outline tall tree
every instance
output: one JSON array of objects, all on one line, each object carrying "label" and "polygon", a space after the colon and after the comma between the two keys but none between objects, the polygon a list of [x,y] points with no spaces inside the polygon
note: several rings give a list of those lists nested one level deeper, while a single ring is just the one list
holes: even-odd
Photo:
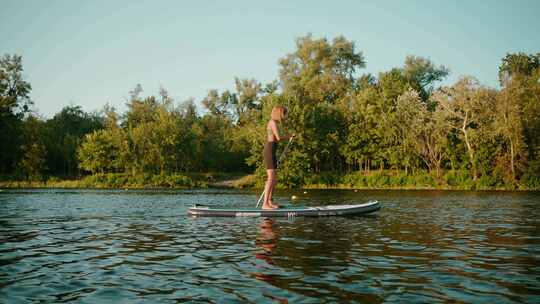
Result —
[{"label": "tall tree", "polygon": [[45,172],[47,168],[46,159],[47,152],[43,140],[43,131],[45,122],[41,119],[31,114],[24,118],[22,131],[23,135],[23,143],[20,148],[21,153],[21,157],[19,160],[17,168],[19,172],[25,179],[32,180],[37,180],[41,179],[45,176]]},{"label": "tall tree", "polygon": [[406,161],[410,161],[410,151],[419,156],[431,172],[435,171],[437,177],[440,177],[441,173],[442,162],[446,156],[446,147],[448,138],[449,128],[444,116],[443,108],[438,108],[433,112],[428,110],[428,105],[422,101],[419,94],[413,90],[409,90],[398,98],[398,118],[401,141],[400,146],[402,149]]},{"label": "tall tree", "polygon": [[516,105],[519,109],[523,127],[524,139],[528,149],[528,154],[533,163],[536,161],[540,162],[540,155],[536,156],[540,146],[540,53],[534,54],[516,53],[518,54],[507,54],[502,60],[499,70],[499,79],[503,88],[503,95],[507,96],[506,100],[515,100]]},{"label": "tall tree", "polygon": [[0,58],[0,113],[22,114],[29,111],[29,107],[32,103],[29,97],[31,89],[31,85],[27,82],[23,80],[23,75],[22,56],[7,54]]},{"label": "tall tree", "polygon": [[45,143],[47,152],[47,162],[51,173],[59,175],[71,176],[75,176],[79,174],[79,168],[77,160],[77,149],[85,135],[103,127],[103,118],[97,113],[87,113],[79,106],[70,105],[65,107],[51,119],[47,120],[45,125],[46,129]]},{"label": "tall tree", "polygon": [[380,137],[380,132],[376,131],[379,121],[380,107],[377,106],[376,101],[380,98],[380,94],[376,87],[372,86],[364,89],[358,92],[353,99],[350,108],[346,110],[347,116],[347,132],[346,139],[341,146],[341,152],[344,156],[348,164],[361,169],[370,170],[370,164],[377,156],[382,140]]},{"label": "tall tree", "polygon": [[450,87],[445,87],[433,94],[433,98],[442,112],[450,126],[461,134],[461,138],[465,144],[473,179],[476,180],[478,176],[478,160],[476,152],[486,134],[489,125],[488,120],[492,116],[490,111],[494,108],[495,100],[495,96],[494,91],[482,86],[477,80],[471,77],[463,77],[457,83]]},{"label": "tall tree", "polygon": [[0,155],[0,174],[9,174],[14,172],[17,163],[21,155],[20,147],[23,141],[22,130],[22,119],[25,113],[29,112],[29,106],[33,103],[30,99],[31,85],[23,79],[23,72],[22,57],[18,55],[11,55],[7,54],[0,57]]},{"label": "tall tree", "polygon": [[298,150],[304,151],[308,157],[299,156],[291,159],[289,167],[312,171],[327,170],[334,170],[340,167],[343,160],[339,152],[341,143],[345,135],[345,120],[338,108],[342,106],[344,100],[352,98],[351,90],[356,82],[357,71],[366,65],[362,53],[356,50],[355,44],[341,36],[334,38],[330,43],[326,38],[314,39],[310,35],[296,39],[296,50],[280,60],[280,79],[283,95],[280,102],[288,107],[289,113],[288,122],[298,136],[295,141]]},{"label": "tall tree", "polygon": [[249,116],[254,114],[250,111],[261,109],[260,100],[260,95],[262,92],[262,88],[261,84],[254,79],[243,79],[235,78],[236,96],[238,97],[234,99],[235,105],[234,103],[235,115],[239,124],[245,124],[250,118]]},{"label": "tall tree", "polygon": [[504,86],[513,79],[518,78],[524,78],[529,76],[533,74],[540,66],[540,53],[533,55],[522,53],[518,53],[516,54],[508,54],[502,59],[502,63],[499,67],[499,79],[501,86]]},{"label": "tall tree", "polygon": [[443,65],[437,66],[430,60],[422,57],[414,56],[406,56],[405,63],[403,69],[403,75],[408,81],[412,88],[417,91],[424,102],[427,102],[434,88],[435,83],[444,79],[449,73],[449,69]]},{"label": "tall tree", "polygon": [[118,164],[118,159],[120,150],[119,146],[115,145],[116,142],[113,137],[113,130],[100,129],[86,135],[85,135],[77,151],[77,155],[79,162],[79,167],[84,170],[94,173],[103,173],[116,171]]},{"label": "tall tree", "polygon": [[523,126],[521,118],[521,110],[519,96],[521,95],[514,92],[519,89],[511,85],[504,88],[498,95],[495,110],[495,117],[494,126],[496,134],[502,137],[505,142],[503,156],[501,160],[501,166],[509,170],[505,170],[510,173],[511,183],[516,183],[516,167],[518,160],[522,163],[525,159],[526,147],[523,135]]},{"label": "tall tree", "polygon": [[[497,165],[507,169],[512,183],[516,182],[517,169],[524,168],[524,163],[528,162],[528,172],[540,167],[540,119],[540,53],[534,54],[517,53],[515,54],[507,54],[502,60],[499,70],[499,79],[503,88],[499,95],[497,106],[497,113],[496,127],[499,135],[501,135],[506,143],[504,151]],[[535,174],[527,174],[531,176]]]},{"label": "tall tree", "polygon": [[316,103],[321,102],[334,103],[348,93],[355,80],[355,74],[358,69],[365,67],[365,62],[362,53],[356,51],[354,42],[349,41],[342,36],[336,37],[330,44],[326,38],[318,39],[313,39],[311,34],[297,39],[296,44],[297,50],[293,53],[287,55],[279,61],[280,65],[280,78],[285,94],[305,103]]},{"label": "tall tree", "polygon": [[213,89],[208,92],[207,96],[202,100],[203,106],[209,111],[211,115],[215,115],[230,116],[232,115],[231,110],[234,105],[238,103],[236,94],[232,93],[227,90],[220,94],[218,90]]},{"label": "tall tree", "polygon": [[416,160],[420,155],[429,168],[434,168],[438,171],[442,154],[436,153],[441,149],[431,149],[432,143],[436,140],[431,140],[426,136],[432,128],[429,119],[429,114],[418,93],[414,90],[410,89],[398,97],[397,104],[395,124],[398,153],[398,158],[407,173],[409,169],[417,166]]}]

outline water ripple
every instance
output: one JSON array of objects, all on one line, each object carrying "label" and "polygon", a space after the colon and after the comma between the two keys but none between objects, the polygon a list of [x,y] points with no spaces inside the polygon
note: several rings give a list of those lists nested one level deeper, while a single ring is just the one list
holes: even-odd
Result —
[{"label": "water ripple", "polygon": [[308,194],[289,192],[278,193],[277,199],[287,206],[286,198],[295,193],[300,199],[294,204],[315,205],[334,203],[348,203],[378,198],[385,206],[378,214],[358,217],[281,220],[256,219],[193,218],[185,216],[187,208],[195,202],[211,205],[250,206],[257,194],[243,191],[201,190],[177,191],[51,190],[27,190],[23,191],[5,191],[0,194],[0,302],[13,303],[49,302],[59,303],[144,302],[194,302],[217,303],[239,302],[310,303],[329,302],[410,303],[423,302],[436,303],[457,302],[480,303],[540,303],[540,197],[539,193],[406,191],[312,191]]}]

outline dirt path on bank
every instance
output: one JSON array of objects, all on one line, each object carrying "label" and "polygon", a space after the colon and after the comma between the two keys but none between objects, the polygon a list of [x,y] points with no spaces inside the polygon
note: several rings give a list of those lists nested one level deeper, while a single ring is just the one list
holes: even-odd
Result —
[{"label": "dirt path on bank", "polygon": [[249,186],[251,178],[252,180],[253,175],[247,174],[245,175],[241,175],[230,177],[228,177],[224,179],[218,179],[214,181],[210,181],[208,185],[210,186],[208,187],[223,188],[241,188]]}]

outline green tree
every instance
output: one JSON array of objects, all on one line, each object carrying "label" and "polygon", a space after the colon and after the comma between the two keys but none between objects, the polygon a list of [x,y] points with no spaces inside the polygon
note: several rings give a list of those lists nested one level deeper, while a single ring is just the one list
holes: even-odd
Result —
[{"label": "green tree", "polygon": [[[502,167],[511,181],[515,184],[518,173],[516,169],[529,171],[528,176],[539,175],[530,170],[540,167],[540,162],[537,151],[540,143],[540,53],[534,54],[516,53],[518,54],[507,54],[502,60],[499,70],[499,79],[503,88],[499,95],[497,109],[496,131],[504,140],[503,152],[497,163],[497,167]],[[528,161],[529,170],[525,170],[525,165]]]},{"label": "green tree", "polygon": [[29,111],[29,107],[32,103],[29,97],[31,89],[31,85],[27,82],[23,80],[23,75],[22,56],[7,54],[0,58],[0,113],[4,114],[9,113],[14,114],[19,116]]},{"label": "green tree", "polygon": [[401,146],[406,155],[411,152],[419,156],[431,172],[435,171],[437,177],[441,177],[441,169],[443,160],[446,156],[446,149],[450,129],[445,116],[444,108],[439,107],[433,112],[429,110],[428,105],[421,100],[420,94],[413,90],[410,90],[402,95],[398,100],[399,127],[402,138]]},{"label": "green tree", "polygon": [[218,90],[212,89],[202,101],[203,106],[209,111],[211,115],[223,115],[232,116],[231,110],[234,105],[238,103],[236,95],[227,90],[220,95]]},{"label": "green tree", "polygon": [[47,152],[42,140],[44,127],[45,122],[41,119],[32,114],[30,114],[24,118],[22,127],[23,143],[20,147],[21,157],[19,160],[17,168],[19,172],[25,179],[32,180],[38,180],[43,178],[47,169],[46,160]]},{"label": "green tree", "polygon": [[235,78],[236,95],[234,107],[236,116],[239,124],[244,124],[248,122],[254,111],[256,112],[261,109],[260,100],[260,95],[262,92],[262,87],[260,83],[254,79],[243,79]]},{"label": "green tree", "polygon": [[519,97],[517,97],[521,102],[521,112],[520,112],[524,129],[525,140],[529,150],[528,154],[540,162],[540,154],[536,158],[534,151],[538,151],[540,147],[540,66],[528,77],[526,79],[523,85],[523,90],[516,92]]},{"label": "green tree", "polygon": [[504,86],[513,79],[518,78],[525,78],[531,76],[540,66],[540,53],[533,55],[522,53],[515,54],[508,54],[502,59],[502,63],[499,67],[499,79],[501,86]]},{"label": "green tree", "polygon": [[113,132],[115,132],[111,130],[100,129],[102,130],[96,130],[86,135],[78,148],[77,153],[80,168],[84,170],[89,171],[92,173],[99,173],[114,172],[118,165],[119,147],[115,143]]},{"label": "green tree", "polygon": [[178,112],[180,128],[183,133],[183,139],[178,150],[182,152],[179,157],[178,170],[187,171],[202,171],[203,155],[204,153],[202,139],[205,134],[201,125],[201,120],[198,114],[197,107],[195,104],[194,99],[188,99],[180,104],[177,110]]},{"label": "green tree", "polygon": [[25,113],[29,113],[29,107],[32,103],[29,96],[31,91],[31,85],[23,79],[23,72],[22,57],[18,55],[11,55],[5,54],[0,59],[0,161],[0,174],[8,174],[13,173],[21,155],[20,147],[23,143],[22,119]]},{"label": "green tree", "polygon": [[97,113],[88,113],[82,110],[80,106],[71,105],[65,107],[51,119],[47,120],[45,126],[46,132],[44,143],[48,152],[47,163],[52,174],[68,176],[75,176],[79,174],[79,168],[77,158],[77,149],[85,135],[99,129],[103,128],[103,118]]},{"label": "green tree", "polygon": [[365,67],[365,62],[362,53],[356,51],[354,43],[341,36],[337,37],[330,44],[326,38],[314,39],[309,35],[296,39],[297,50],[293,53],[287,55],[279,61],[281,82],[285,95],[293,97],[299,102],[308,103],[316,103],[321,102],[334,103],[349,93],[355,81],[355,74],[358,69]]},{"label": "green tree", "polygon": [[[142,107],[126,114],[132,119],[137,118],[130,121],[127,132],[131,145],[130,153],[134,156],[134,161],[132,165],[132,171],[137,173],[148,172],[156,173],[164,171],[168,155],[163,153],[162,149],[168,149],[171,142],[170,136],[174,136],[174,132],[167,134],[168,128],[170,124],[168,114],[166,109],[164,109],[164,105],[159,105],[154,97],[148,97],[143,100]],[[146,110],[144,105],[152,105]],[[138,112],[145,108],[144,113]]]},{"label": "green tree", "polygon": [[433,94],[434,101],[437,102],[439,109],[447,122],[453,129],[459,132],[460,138],[465,144],[472,175],[475,181],[478,176],[478,155],[476,155],[477,150],[482,144],[484,138],[489,136],[489,129],[490,121],[493,116],[491,112],[495,104],[495,96],[494,91],[480,85],[476,79],[469,77],[463,77],[457,83],[450,87],[445,87]]},{"label": "green tree", "polygon": [[[408,81],[412,88],[417,91],[424,102],[427,102],[434,89],[434,83],[443,80],[449,73],[449,69],[446,67],[441,65],[437,67],[433,62],[426,58],[415,56],[406,56],[405,63],[403,69],[403,75]],[[434,106],[430,104],[430,108]]]},{"label": "green tree", "polygon": [[344,156],[347,163],[361,169],[369,170],[371,166],[370,164],[380,150],[381,139],[380,134],[377,130],[379,115],[379,108],[375,102],[381,97],[376,87],[372,86],[358,92],[353,99],[350,109],[346,112],[348,116],[347,121],[347,133],[345,142],[341,147],[341,152]]},{"label": "green tree", "polygon": [[374,132],[376,132],[378,140],[376,152],[373,159],[375,165],[382,170],[386,164],[397,168],[401,166],[400,153],[400,138],[398,134],[397,124],[396,120],[397,100],[401,95],[411,88],[411,86],[406,78],[405,78],[401,69],[394,68],[387,72],[380,73],[376,86],[379,96],[371,101],[375,105],[374,119],[377,123],[374,127]]},{"label": "green tree", "polygon": [[526,147],[523,134],[523,128],[520,104],[519,95],[513,91],[520,88],[507,87],[498,94],[495,110],[495,117],[494,126],[496,134],[502,137],[504,141],[504,150],[501,161],[499,163],[509,174],[511,183],[516,184],[516,165],[520,162],[525,162]]},{"label": "green tree", "polygon": [[[295,168],[296,171],[315,172],[326,170],[335,170],[341,168],[346,158],[340,154],[340,147],[346,135],[346,120],[341,109],[352,97],[352,91],[356,82],[356,72],[365,66],[365,62],[361,52],[356,51],[354,43],[340,36],[329,42],[326,38],[314,39],[310,35],[296,39],[296,50],[280,60],[280,79],[283,92],[278,98],[264,99],[273,101],[263,105],[264,118],[261,122],[263,130],[274,101],[278,102],[288,107],[289,113],[287,121],[289,132],[294,132],[298,135],[295,141],[295,151],[303,151],[294,157],[292,153],[286,165],[282,166],[282,175],[287,175],[286,168]],[[300,178],[293,183],[301,182]]]},{"label": "green tree", "polygon": [[19,168],[28,180],[39,180],[43,178],[43,174],[46,169],[46,161],[45,157],[46,153],[45,146],[40,143],[33,143],[28,145],[22,145],[21,148],[22,153],[22,157],[19,162]]},{"label": "green tree", "polygon": [[429,168],[435,168],[438,175],[442,156],[443,156],[437,143],[438,137],[429,138],[429,133],[434,126],[430,118],[431,113],[428,112],[426,106],[422,101],[419,95],[414,89],[410,89],[398,97],[397,104],[395,124],[396,130],[395,134],[398,142],[399,159],[401,163],[405,168],[406,173],[412,168],[418,167],[417,158],[420,156]]}]

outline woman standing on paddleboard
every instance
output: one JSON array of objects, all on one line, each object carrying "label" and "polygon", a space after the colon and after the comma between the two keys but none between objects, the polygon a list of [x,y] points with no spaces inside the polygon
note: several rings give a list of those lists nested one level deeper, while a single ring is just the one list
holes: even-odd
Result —
[{"label": "woman standing on paddleboard", "polygon": [[267,173],[267,180],[265,185],[264,198],[262,209],[274,209],[280,207],[272,202],[272,195],[277,182],[276,175],[277,163],[278,161],[276,157],[277,143],[280,141],[290,140],[291,136],[280,136],[279,129],[281,123],[287,116],[287,109],[282,106],[276,106],[272,109],[271,118],[267,124],[266,129],[266,142],[263,151],[263,158]]}]

